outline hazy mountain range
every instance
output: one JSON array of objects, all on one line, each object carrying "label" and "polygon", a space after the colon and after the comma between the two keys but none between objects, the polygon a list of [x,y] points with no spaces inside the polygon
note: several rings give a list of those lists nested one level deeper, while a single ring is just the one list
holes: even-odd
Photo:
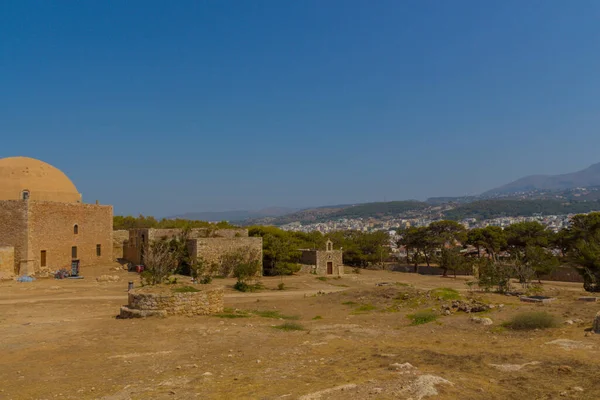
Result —
[{"label": "hazy mountain range", "polygon": [[271,207],[255,211],[243,210],[216,212],[190,212],[174,216],[169,218],[178,218],[194,220],[199,220],[212,222],[229,221],[242,221],[252,219],[271,217],[278,217],[293,213],[300,210],[296,208],[278,207]]},{"label": "hazy mountain range", "polygon": [[534,175],[521,178],[515,181],[483,193],[482,196],[487,196],[509,194],[521,192],[526,192],[536,190],[562,190],[583,187],[600,186],[600,162],[583,170],[566,174],[554,175]]},{"label": "hazy mountain range", "polygon": [[[600,162],[580,171],[557,175],[534,175],[521,178],[515,181],[485,192],[479,196],[451,197],[444,197],[430,198],[425,203],[411,200],[382,203],[370,203],[351,205],[342,205],[305,208],[271,207],[256,211],[243,210],[218,212],[189,212],[171,217],[215,222],[223,221],[265,224],[282,224],[297,221],[312,222],[326,219],[343,217],[348,218],[396,214],[412,210],[417,210],[432,206],[451,203],[460,204],[477,203],[484,200],[497,198],[510,199],[526,199],[530,202],[548,200],[548,197],[535,195],[528,198],[520,194],[535,192],[550,192],[556,202],[558,197],[568,201],[569,196],[559,192],[575,188],[592,187],[600,187]],[[580,197],[576,201],[598,201],[597,190],[590,198]],[[505,203],[500,203],[501,208]]]}]

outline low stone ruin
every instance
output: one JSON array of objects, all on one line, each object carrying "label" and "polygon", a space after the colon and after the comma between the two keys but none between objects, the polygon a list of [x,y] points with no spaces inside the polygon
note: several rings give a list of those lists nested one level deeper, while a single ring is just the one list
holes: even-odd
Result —
[{"label": "low stone ruin", "polygon": [[538,303],[547,304],[552,302],[556,300],[556,298],[549,297],[545,296],[520,296],[520,301],[525,302],[534,303]]},{"label": "low stone ruin", "polygon": [[459,300],[455,300],[450,304],[445,304],[441,307],[442,311],[447,315],[453,312],[457,312],[474,313],[486,311],[496,306],[486,304],[473,299],[468,301]]},{"label": "low stone ruin", "polygon": [[223,312],[223,287],[205,285],[199,291],[181,292],[176,292],[171,288],[162,288],[154,287],[135,289],[130,290],[128,296],[128,305],[121,307],[119,318],[141,318],[153,316],[164,317],[171,315],[191,316],[206,315]]},{"label": "low stone ruin", "polygon": [[600,312],[598,312],[595,317],[592,331],[595,333],[600,334]]}]

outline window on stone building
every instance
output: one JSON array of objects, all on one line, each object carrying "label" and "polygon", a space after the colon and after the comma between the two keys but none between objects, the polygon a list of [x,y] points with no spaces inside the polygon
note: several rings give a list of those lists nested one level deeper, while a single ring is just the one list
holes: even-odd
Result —
[{"label": "window on stone building", "polygon": [[78,226],[76,223],[73,228],[73,230],[74,234],[78,234]]},{"label": "window on stone building", "polygon": [[99,258],[101,255],[101,244],[97,244],[96,247],[96,254]]},{"label": "window on stone building", "polygon": [[30,196],[30,192],[27,190],[23,190],[22,193],[22,200],[28,200]]},{"label": "window on stone building", "polygon": [[46,250],[42,250],[40,256],[40,265],[43,267],[47,266],[46,265]]},{"label": "window on stone building", "polygon": [[73,259],[77,259],[77,255],[78,251],[77,250],[77,246],[73,246],[72,249],[72,257]]}]

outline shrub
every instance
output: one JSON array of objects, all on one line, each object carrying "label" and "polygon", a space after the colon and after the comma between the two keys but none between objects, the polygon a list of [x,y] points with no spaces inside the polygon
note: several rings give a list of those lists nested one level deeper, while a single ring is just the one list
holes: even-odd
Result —
[{"label": "shrub", "polygon": [[362,304],[358,308],[357,307],[355,311],[360,312],[366,312],[371,311],[376,309],[376,307],[371,304]]},{"label": "shrub", "polygon": [[319,315],[316,316],[311,319],[315,320],[319,320],[323,319],[323,317]]},{"label": "shrub", "polygon": [[280,290],[285,290],[285,285],[282,281],[281,283],[279,283],[277,287],[279,291]]},{"label": "shrub", "polygon": [[352,273],[356,274],[360,274],[361,273],[361,269],[359,267],[355,267],[352,269]]},{"label": "shrub", "polygon": [[253,292],[258,291],[264,288],[262,284],[259,282],[252,284],[247,283],[247,282],[238,281],[234,284],[233,288],[241,292]]},{"label": "shrub", "polygon": [[503,326],[507,327],[514,330],[528,330],[552,328],[557,326],[558,322],[555,316],[546,312],[525,312],[527,313],[522,313],[515,316],[510,320],[504,323]]},{"label": "shrub", "polygon": [[200,290],[195,288],[191,286],[185,286],[181,287],[173,288],[172,291],[178,293],[183,293],[200,292]]},{"label": "shrub", "polygon": [[437,319],[438,315],[434,312],[430,310],[422,310],[424,311],[420,311],[413,314],[407,315],[408,318],[412,320],[411,326],[412,325],[418,325],[427,323],[435,321]]},{"label": "shrub", "polygon": [[141,276],[142,284],[153,285],[162,283],[176,270],[178,263],[178,255],[172,248],[170,243],[165,240],[152,242],[145,250],[144,258],[145,262],[145,268],[144,272]]},{"label": "shrub", "polygon": [[274,326],[273,327],[273,328],[285,331],[301,331],[305,330],[303,326],[297,323],[289,322],[280,325]]},{"label": "shrub", "polygon": [[295,273],[299,272],[301,269],[301,265],[296,263],[286,262],[277,262],[274,269],[275,274],[280,276],[283,275],[292,275]]},{"label": "shrub", "polygon": [[319,277],[314,278],[321,281],[327,281],[328,279],[327,277],[321,276]]},{"label": "shrub", "polygon": [[459,292],[453,289],[449,288],[438,288],[431,291],[431,297],[437,298],[441,298],[443,300],[458,300],[462,297],[461,296]]}]

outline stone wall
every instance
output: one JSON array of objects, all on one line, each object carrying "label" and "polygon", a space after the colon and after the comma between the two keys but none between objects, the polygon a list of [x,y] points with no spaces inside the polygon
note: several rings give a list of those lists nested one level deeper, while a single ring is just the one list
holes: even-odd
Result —
[{"label": "stone wall", "polygon": [[[52,271],[62,268],[69,268],[72,260],[72,247],[77,247],[77,257],[80,261],[80,267],[104,264],[110,264],[113,260],[112,252],[113,248],[112,234],[113,230],[113,215],[112,206],[74,203],[39,202],[29,200],[28,205],[28,233],[29,237],[28,252],[28,259],[35,272]],[[41,251],[46,251],[46,267],[40,266]],[[75,233],[75,225],[77,225],[77,233]],[[98,244],[100,255],[98,255]]]},{"label": "stone wall", "polygon": [[128,305],[121,308],[120,317],[125,318],[178,315],[187,316],[206,315],[223,312],[223,287],[208,285],[199,287],[200,292],[193,292],[177,293],[173,292],[171,288],[166,289],[162,288],[149,288],[135,289],[130,291],[128,297]]},{"label": "stone wall", "polygon": [[310,265],[316,265],[317,263],[317,250],[301,250],[302,253],[300,262],[301,264]]},{"label": "stone wall", "polygon": [[23,272],[26,273],[27,257],[27,202],[19,200],[7,200],[5,201],[0,201],[0,245],[5,246],[10,246],[14,247],[13,264],[13,274],[20,274],[22,260],[24,265]]},{"label": "stone wall", "polygon": [[[182,229],[165,229],[139,228],[129,230],[129,237],[127,242],[123,249],[124,258],[128,261],[136,265],[143,264],[143,254],[148,244],[154,241],[164,239],[169,239],[177,237],[182,234]],[[248,229],[225,229],[211,230],[204,228],[199,228],[190,230],[189,239],[229,239],[236,240],[253,239],[248,237]],[[262,253],[262,238],[261,240],[261,255]]]},{"label": "stone wall", "polygon": [[203,238],[193,239],[188,241],[188,250],[191,256],[195,258],[201,257],[205,262],[220,264],[221,257],[226,254],[237,251],[244,251],[248,250],[249,253],[255,253],[257,258],[261,263],[261,276],[262,274],[263,242],[261,237],[234,237],[232,238]]},{"label": "stone wall", "polygon": [[10,246],[0,246],[0,279],[12,279],[15,275],[15,266],[14,251],[14,247]]},{"label": "stone wall", "polygon": [[129,230],[113,230],[113,259],[117,260],[125,258],[125,248],[127,247],[129,236]]}]

